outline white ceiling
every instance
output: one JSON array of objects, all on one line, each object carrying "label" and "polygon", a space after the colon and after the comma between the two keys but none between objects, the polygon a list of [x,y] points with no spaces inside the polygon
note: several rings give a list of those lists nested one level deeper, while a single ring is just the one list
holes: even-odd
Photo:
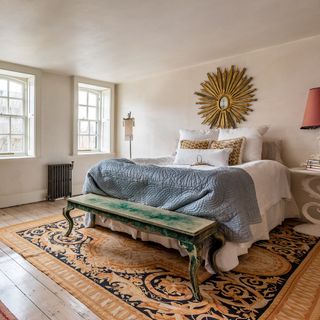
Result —
[{"label": "white ceiling", "polygon": [[32,66],[55,72],[88,77],[115,82],[129,81],[212,60],[219,58],[320,34],[320,0],[26,0],[1,0],[0,15],[0,60]]}]

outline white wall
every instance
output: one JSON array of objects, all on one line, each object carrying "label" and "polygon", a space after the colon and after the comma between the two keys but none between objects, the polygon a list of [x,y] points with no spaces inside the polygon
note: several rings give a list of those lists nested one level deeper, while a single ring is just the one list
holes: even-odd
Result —
[{"label": "white wall", "polygon": [[[271,129],[266,136],[279,138],[284,141],[283,158],[288,166],[295,166],[317,151],[316,137],[320,134],[320,130],[300,130],[308,89],[320,85],[319,67],[320,63],[320,36],[302,40],[218,60],[205,64],[184,69],[143,80],[121,84],[118,88],[118,122],[128,111],[132,111],[136,119],[136,126],[134,131],[133,152],[133,157],[156,156],[169,154],[174,151],[179,128],[201,128],[201,118],[197,114],[196,97],[193,93],[200,89],[200,83],[205,80],[207,72],[215,72],[217,67],[229,67],[233,64],[247,68],[248,75],[254,77],[254,84],[258,90],[257,95],[258,100],[254,105],[254,111],[250,113],[243,125],[247,126],[263,124],[271,124]],[[118,133],[117,148],[120,155],[128,155],[128,143],[124,141],[122,127],[118,125]]]},{"label": "white wall", "polygon": [[73,88],[73,77],[42,72],[41,80],[40,115],[40,131],[38,135],[40,139],[40,155],[33,159],[16,159],[0,160],[0,208],[3,207],[43,200],[46,198],[47,186],[47,165],[51,163],[67,163],[73,160],[75,161],[73,173],[73,194],[80,194],[84,177],[89,167],[108,156],[104,155],[94,155],[72,156],[72,138]]},{"label": "white wall", "polygon": [[[216,67],[228,67],[233,64],[243,67],[247,67],[249,75],[254,77],[254,84],[258,88],[257,95],[258,100],[254,105],[255,111],[250,114],[244,125],[270,124],[271,128],[267,136],[284,139],[284,159],[289,166],[297,165],[311,154],[317,151],[316,137],[320,134],[320,130],[300,130],[308,89],[320,85],[319,67],[320,63],[320,36],[210,62],[199,66],[192,67],[151,78],[119,85],[117,99],[117,148],[120,156],[128,156],[128,143],[124,141],[121,119],[130,110],[136,118],[136,125],[134,133],[133,152],[134,157],[167,155],[175,150],[178,128],[202,128],[201,119],[197,114],[196,97],[193,93],[200,89],[200,84],[206,77],[207,72],[216,71]],[[39,135],[40,139],[40,156],[34,159],[0,160],[0,208],[13,205],[37,201],[45,199],[47,183],[47,164],[52,163],[75,161],[73,176],[73,189],[75,194],[80,192],[87,168],[108,156],[103,155],[72,157],[72,77],[43,72],[41,79],[41,99],[40,104],[41,118]]]}]

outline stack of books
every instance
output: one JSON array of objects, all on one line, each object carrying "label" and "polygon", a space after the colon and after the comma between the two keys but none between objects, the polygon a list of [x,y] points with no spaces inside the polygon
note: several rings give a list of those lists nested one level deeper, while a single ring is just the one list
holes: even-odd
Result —
[{"label": "stack of books", "polygon": [[320,159],[311,159],[307,160],[306,168],[307,170],[320,171]]}]

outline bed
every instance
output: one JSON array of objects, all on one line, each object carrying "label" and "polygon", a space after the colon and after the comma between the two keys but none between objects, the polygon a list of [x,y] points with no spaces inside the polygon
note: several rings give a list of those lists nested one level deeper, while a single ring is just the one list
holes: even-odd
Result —
[{"label": "bed", "polygon": [[[261,217],[259,223],[256,222],[249,225],[252,237],[247,241],[227,241],[219,251],[216,257],[216,263],[219,269],[223,271],[227,271],[232,269],[238,265],[240,256],[246,253],[253,243],[259,240],[269,239],[269,231],[281,223],[284,219],[298,217],[298,211],[290,191],[290,179],[287,167],[282,164],[278,161],[265,159],[265,160],[248,161],[244,163],[231,166],[246,172],[251,178],[255,187],[256,198]],[[110,229],[116,231],[124,232],[130,235],[135,239],[140,239],[144,241],[150,241],[158,243],[168,248],[173,248],[179,251],[182,256],[187,256],[186,250],[180,246],[176,240],[153,234],[142,232],[121,223],[98,216],[94,218],[87,212],[85,219],[85,223],[86,227],[93,227],[93,223]],[[185,168],[196,171],[200,170],[209,173],[215,168],[211,165],[185,165],[177,164],[176,157],[165,157],[149,159],[134,159],[135,164],[148,165],[153,165],[164,168]],[[205,266],[208,272],[213,273],[213,269],[211,265],[212,260],[209,256],[210,248],[210,242],[204,245],[202,256],[205,262]],[[243,135],[243,131],[238,134]]]}]

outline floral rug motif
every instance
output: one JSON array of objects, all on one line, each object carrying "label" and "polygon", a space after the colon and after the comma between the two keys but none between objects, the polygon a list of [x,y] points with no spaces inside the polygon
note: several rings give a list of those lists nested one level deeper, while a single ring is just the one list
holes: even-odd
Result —
[{"label": "floral rug motif", "polygon": [[268,241],[260,241],[254,244],[247,254],[241,257],[239,266],[233,270],[219,275],[210,275],[202,269],[200,273],[202,302],[197,302],[193,297],[188,278],[188,259],[180,257],[177,252],[155,244],[133,239],[129,236],[102,228],[84,228],[82,213],[75,216],[75,229],[68,239],[64,235],[68,225],[61,215],[1,229],[0,240],[7,244],[85,304],[102,319],[135,320],[145,319],[164,320],[205,320],[222,319],[226,320],[255,319],[320,319],[320,244],[317,238],[295,232],[292,227],[297,223],[289,220],[273,230]]}]

